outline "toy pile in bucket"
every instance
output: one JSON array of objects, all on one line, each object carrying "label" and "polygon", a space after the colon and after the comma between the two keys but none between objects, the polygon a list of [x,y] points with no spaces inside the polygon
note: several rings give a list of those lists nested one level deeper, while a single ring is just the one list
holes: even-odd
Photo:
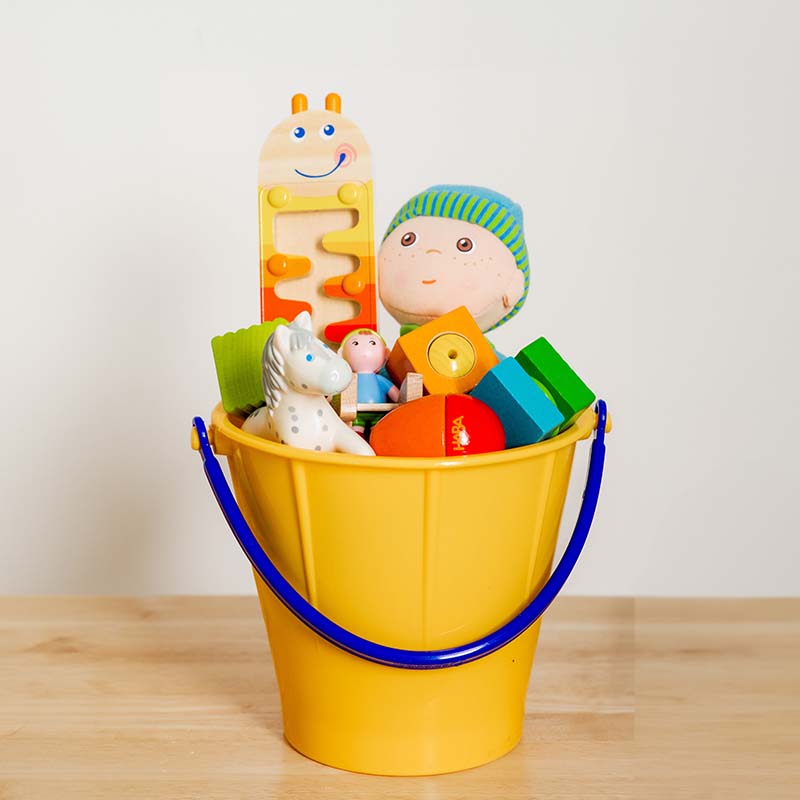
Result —
[{"label": "toy pile in bucket", "polygon": [[390,349],[377,330],[370,153],[362,133],[342,115],[339,96],[326,97],[325,110],[309,111],[305,95],[292,97],[292,115],[272,131],[261,150],[259,177],[262,324],[214,338],[212,345],[224,410],[243,416],[242,430],[293,447],[367,455],[440,457],[481,453],[533,444],[561,433],[595,400],[594,394],[543,336],[523,347],[515,357],[500,358],[484,335],[518,313],[530,289],[529,264],[520,207],[502,194],[478,186],[436,185],[410,198],[391,220],[378,253],[380,300],[401,326],[401,335]]}]

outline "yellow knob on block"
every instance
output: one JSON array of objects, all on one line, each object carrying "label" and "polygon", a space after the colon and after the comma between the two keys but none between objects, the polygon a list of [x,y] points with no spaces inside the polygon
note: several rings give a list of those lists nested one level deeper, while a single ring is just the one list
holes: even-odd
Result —
[{"label": "yellow knob on block", "polygon": [[289,202],[290,196],[289,190],[281,186],[277,186],[270,189],[267,196],[268,203],[275,208],[282,208]]},{"label": "yellow knob on block", "polygon": [[471,372],[475,366],[477,360],[475,350],[469,339],[458,333],[443,333],[432,340],[428,349],[428,360],[433,369],[439,374],[447,377],[458,378],[465,376]]},{"label": "yellow knob on block", "polygon": [[341,202],[345,204],[352,205],[356,203],[360,194],[360,188],[357,184],[351,183],[345,183],[338,189],[338,197]]}]

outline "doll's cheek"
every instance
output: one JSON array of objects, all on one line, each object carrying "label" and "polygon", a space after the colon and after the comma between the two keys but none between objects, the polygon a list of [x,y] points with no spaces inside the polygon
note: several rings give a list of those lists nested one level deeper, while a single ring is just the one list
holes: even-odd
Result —
[{"label": "doll's cheek", "polygon": [[464,274],[456,279],[456,282],[459,287],[471,292],[473,292],[481,287],[481,282],[475,275],[469,274]]},{"label": "doll's cheek", "polygon": [[398,295],[401,300],[401,306],[408,310],[412,310],[426,306],[431,296],[430,287],[419,282],[410,282],[402,287],[398,287]]},{"label": "doll's cheek", "polygon": [[392,270],[387,279],[387,283],[396,290],[403,291],[407,289],[410,284],[410,277],[408,272],[404,270]]},{"label": "doll's cheek", "polygon": [[383,283],[395,283],[402,277],[403,271],[398,259],[391,253],[387,254],[381,253],[378,266],[379,278]]}]

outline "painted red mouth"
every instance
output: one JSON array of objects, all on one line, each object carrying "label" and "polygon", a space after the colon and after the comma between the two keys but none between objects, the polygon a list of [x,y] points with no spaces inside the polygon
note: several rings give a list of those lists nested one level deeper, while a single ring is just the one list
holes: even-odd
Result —
[{"label": "painted red mouth", "polygon": [[341,161],[341,167],[347,167],[357,159],[357,152],[351,144],[347,143],[342,143],[333,154],[336,159]]}]

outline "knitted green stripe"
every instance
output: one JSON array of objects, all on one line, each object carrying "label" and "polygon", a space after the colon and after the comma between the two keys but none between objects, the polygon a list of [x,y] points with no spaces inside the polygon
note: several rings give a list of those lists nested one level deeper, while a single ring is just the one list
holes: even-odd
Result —
[{"label": "knitted green stripe", "polygon": [[462,219],[461,215],[464,207],[470,195],[461,194],[458,201],[457,206],[453,212],[453,218]]},{"label": "knitted green stripe", "polygon": [[501,227],[506,228],[513,223],[513,217],[504,209],[500,209],[499,212],[487,227],[489,231],[502,240],[502,235],[500,231]]},{"label": "knitted green stripe", "polygon": [[492,232],[505,243],[510,230],[512,227],[516,227],[516,223],[512,215],[511,215],[504,211],[505,215],[502,219],[502,224],[497,229]]},{"label": "knitted green stripe", "polygon": [[488,205],[485,211],[478,220],[477,223],[478,224],[485,227],[486,223],[492,216],[495,213],[499,210],[500,206],[496,203],[492,203]]},{"label": "knitted green stripe", "polygon": [[454,216],[452,212],[454,206],[457,200],[461,195],[452,192],[448,194],[451,195],[445,204],[443,211],[443,215],[446,217],[451,218]]}]

